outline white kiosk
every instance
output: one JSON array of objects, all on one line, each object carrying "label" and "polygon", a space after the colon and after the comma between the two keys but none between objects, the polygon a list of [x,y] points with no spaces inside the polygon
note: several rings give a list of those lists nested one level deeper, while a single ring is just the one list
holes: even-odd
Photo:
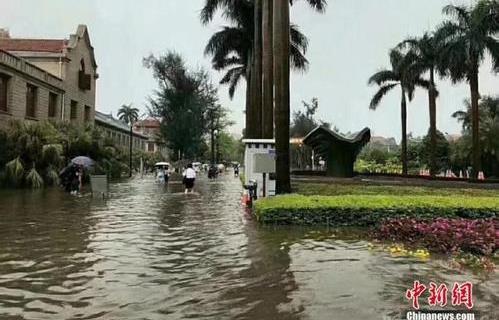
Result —
[{"label": "white kiosk", "polygon": [[250,180],[256,180],[258,186],[257,195],[258,197],[269,196],[274,196],[276,187],[275,178],[275,139],[244,139],[242,143],[245,143],[244,167],[245,179],[244,183],[248,184]]}]

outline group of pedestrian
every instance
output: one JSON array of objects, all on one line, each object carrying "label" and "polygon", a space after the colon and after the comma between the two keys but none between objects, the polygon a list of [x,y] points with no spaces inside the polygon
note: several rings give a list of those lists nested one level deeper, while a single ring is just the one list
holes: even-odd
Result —
[{"label": "group of pedestrian", "polygon": [[169,170],[169,166],[162,166],[157,169],[157,179],[160,184],[167,184],[169,180],[170,173]]}]

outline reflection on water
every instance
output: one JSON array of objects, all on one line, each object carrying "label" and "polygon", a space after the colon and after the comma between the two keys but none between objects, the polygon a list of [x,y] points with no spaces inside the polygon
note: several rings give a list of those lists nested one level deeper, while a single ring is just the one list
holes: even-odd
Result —
[{"label": "reflection on water", "polygon": [[173,183],[166,188],[156,185],[152,179],[137,180],[112,185],[108,201],[93,199],[88,195],[73,197],[55,190],[31,191],[0,191],[0,319],[183,319],[187,318],[228,319],[382,319],[384,315],[396,316],[409,308],[403,294],[414,280],[451,283],[455,281],[471,281],[475,284],[474,291],[476,310],[490,314],[497,311],[499,282],[497,274],[475,275],[470,272],[450,269],[445,259],[435,259],[425,263],[405,258],[394,258],[385,253],[368,251],[367,242],[353,232],[290,227],[264,227],[256,225],[239,205],[241,187],[238,179],[225,177],[215,181],[199,180],[196,195],[183,195],[181,184]]}]

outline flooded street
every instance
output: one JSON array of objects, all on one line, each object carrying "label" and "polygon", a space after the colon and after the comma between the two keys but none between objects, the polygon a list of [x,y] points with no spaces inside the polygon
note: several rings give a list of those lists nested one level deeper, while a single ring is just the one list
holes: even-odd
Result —
[{"label": "flooded street", "polygon": [[499,278],[496,273],[474,274],[470,271],[458,271],[445,259],[434,258],[427,262],[406,258],[396,258],[385,252],[370,250],[367,241],[360,238],[355,232],[282,226],[258,226],[240,205],[241,189],[240,181],[229,175],[213,182],[201,179],[196,186],[197,195],[183,195],[180,183],[173,183],[167,188],[156,185],[151,177],[111,185],[110,198],[105,201],[91,198],[88,194],[78,197],[70,196],[54,189],[41,191],[13,190],[0,190],[0,319],[300,319],[381,319],[385,316],[398,316],[409,309],[410,304],[403,295],[414,281],[444,283],[471,281],[474,285],[475,312],[491,315],[499,309]]}]

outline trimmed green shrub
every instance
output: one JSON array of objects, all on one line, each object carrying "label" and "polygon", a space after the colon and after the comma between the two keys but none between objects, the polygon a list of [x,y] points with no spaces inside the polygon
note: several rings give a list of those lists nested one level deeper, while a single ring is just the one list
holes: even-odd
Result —
[{"label": "trimmed green shrub", "polygon": [[266,223],[312,225],[317,224],[336,226],[372,226],[388,218],[408,218],[429,219],[439,217],[451,218],[455,217],[475,219],[482,218],[496,218],[499,213],[499,198],[487,197],[480,197],[468,198],[464,197],[414,196],[345,195],[341,196],[317,196],[287,195],[264,199],[256,202],[254,211],[258,221]]}]

